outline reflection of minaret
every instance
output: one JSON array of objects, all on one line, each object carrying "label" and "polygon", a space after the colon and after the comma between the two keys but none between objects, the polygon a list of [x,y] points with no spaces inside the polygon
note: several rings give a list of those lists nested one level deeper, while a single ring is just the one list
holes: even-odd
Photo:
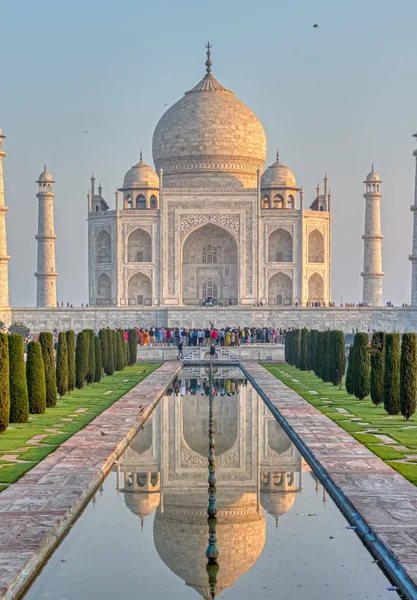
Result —
[{"label": "reflection of minaret", "polygon": [[209,442],[208,469],[209,499],[207,513],[208,513],[209,543],[206,553],[208,563],[206,568],[209,580],[209,584],[212,600],[216,597],[217,574],[219,570],[219,566],[217,562],[219,555],[217,544],[216,530],[217,520],[216,516],[217,512],[216,505],[216,474],[215,441],[214,420],[213,391],[213,380],[212,367],[210,364],[209,383],[209,426],[208,430]]},{"label": "reflection of minaret", "polygon": [[5,137],[0,128],[0,306],[5,307],[9,307],[8,282],[8,263],[10,258],[7,254],[6,222],[6,218],[7,206],[5,206],[3,175],[3,158],[7,155],[2,148],[2,142]]}]

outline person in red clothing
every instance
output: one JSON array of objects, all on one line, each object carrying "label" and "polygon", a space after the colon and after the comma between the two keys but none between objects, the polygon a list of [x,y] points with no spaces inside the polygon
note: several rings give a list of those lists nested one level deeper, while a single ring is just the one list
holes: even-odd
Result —
[{"label": "person in red clothing", "polygon": [[218,333],[217,329],[212,328],[214,329],[211,330],[211,336],[213,344],[216,345],[217,341],[218,341]]}]

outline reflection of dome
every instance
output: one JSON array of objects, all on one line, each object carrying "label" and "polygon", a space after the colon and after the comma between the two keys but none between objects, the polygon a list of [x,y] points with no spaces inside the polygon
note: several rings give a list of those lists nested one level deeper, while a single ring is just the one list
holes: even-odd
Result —
[{"label": "reflection of dome", "polygon": [[268,188],[281,188],[283,187],[296,188],[296,180],[294,175],[287,166],[279,162],[278,157],[276,162],[267,168],[267,169],[263,174],[261,178],[261,189]]},{"label": "reflection of dome", "polygon": [[261,123],[254,113],[242,102],[215,80],[211,73],[210,65],[208,65],[207,74],[196,86],[164,113],[156,127],[153,138],[153,156],[156,169],[164,168],[164,186],[169,187],[256,187],[257,169],[263,169],[266,152],[266,137]]},{"label": "reflection of dome", "polygon": [[135,437],[129,446],[129,448],[138,454],[142,454],[151,448],[152,444],[152,421],[148,420],[144,425],[144,429],[139,432],[141,433],[135,436]]},{"label": "reflection of dome", "polygon": [[125,504],[133,514],[137,515],[142,519],[149,515],[158,507],[160,500],[160,496],[159,492],[148,493],[136,492],[124,492],[124,496]]},{"label": "reflection of dome", "polygon": [[140,162],[133,166],[125,175],[123,185],[124,188],[159,188],[159,179],[157,173],[149,166],[143,162],[141,157]]},{"label": "reflection of dome", "polygon": [[[207,516],[207,494],[188,494],[182,497],[176,496],[165,496],[164,513],[157,510],[154,521],[154,541],[157,552],[168,568],[206,598],[210,597],[206,568],[207,560],[205,555],[208,537]],[[232,503],[218,502],[217,544],[220,552],[218,561],[219,567],[217,578],[217,594],[240,578],[257,560],[262,552],[266,535],[265,519],[262,510],[258,513],[256,509],[256,494],[243,494],[240,499]]]},{"label": "reflection of dome", "polygon": [[272,516],[276,518],[281,516],[287,513],[292,507],[295,501],[295,492],[277,492],[275,493],[261,494],[261,503],[265,510]]},{"label": "reflection of dome", "polygon": [[292,443],[290,439],[286,434],[278,422],[274,419],[275,420],[268,420],[267,424],[268,444],[269,448],[278,454],[281,454],[288,451],[292,447]]}]

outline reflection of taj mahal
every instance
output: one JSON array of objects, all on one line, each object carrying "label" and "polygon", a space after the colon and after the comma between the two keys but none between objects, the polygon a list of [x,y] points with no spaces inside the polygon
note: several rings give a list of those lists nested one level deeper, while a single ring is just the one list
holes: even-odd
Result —
[{"label": "reflection of taj mahal", "polygon": [[89,305],[110,306],[163,306],[198,305],[208,296],[235,304],[248,305],[261,301],[265,304],[289,306],[296,303],[328,302],[330,297],[330,214],[331,196],[326,175],[323,190],[318,186],[310,207],[304,210],[304,194],[293,174],[279,159],[265,170],[266,138],[262,124],[254,113],[211,75],[210,51],[208,51],[207,72],[203,79],[165,112],[156,127],[153,138],[153,156],[156,172],[141,159],[125,175],[123,185],[116,194],[116,209],[110,210],[92,176],[89,196]]},{"label": "reflection of taj mahal", "polygon": [[[207,503],[208,401],[199,379],[183,380],[182,388],[189,388],[185,397],[179,393],[164,397],[140,433],[127,450],[118,465],[118,485],[123,493],[127,507],[143,520],[156,509],[153,527],[154,545],[160,557],[167,567],[205,598],[211,597],[207,579],[205,550],[207,546]],[[216,594],[230,586],[254,565],[262,552],[266,537],[265,510],[277,519],[291,509],[301,485],[301,457],[253,389],[229,380],[225,395],[215,396],[216,461],[217,491],[217,542],[220,552]]]}]

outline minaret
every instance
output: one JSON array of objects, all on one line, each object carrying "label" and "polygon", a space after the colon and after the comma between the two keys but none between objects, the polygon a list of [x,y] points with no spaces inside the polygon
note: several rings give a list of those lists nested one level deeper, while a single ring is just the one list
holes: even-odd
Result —
[{"label": "minaret", "polygon": [[[414,203],[411,207],[411,211],[413,212],[413,230],[412,249],[412,253],[409,257],[412,264],[411,291],[411,306],[417,306],[417,149],[412,153],[416,160],[415,177],[414,199]],[[417,139],[417,133],[412,136]]]},{"label": "minaret", "polygon": [[2,142],[5,137],[0,128],[0,307],[9,307],[8,282],[8,263],[10,259],[7,253],[6,221],[6,213],[8,209],[5,205],[4,196],[3,169],[2,163],[3,159],[6,155],[2,148]]},{"label": "minaret", "polygon": [[37,278],[37,307],[56,307],[56,280],[57,274],[55,268],[55,243],[56,237],[54,233],[53,202],[55,195],[52,190],[52,185],[54,182],[51,175],[46,172],[46,164],[44,170],[39,177],[37,198],[39,199],[38,216],[38,233],[36,237],[38,244],[37,272],[34,274]]},{"label": "minaret", "polygon": [[382,271],[382,240],[380,218],[380,201],[382,196],[380,189],[381,181],[372,164],[372,170],[368,175],[365,182],[366,189],[364,196],[366,201],[365,218],[365,231],[362,237],[364,241],[364,269],[362,273],[363,281],[363,304],[375,307],[382,306],[382,285],[384,273]]}]

